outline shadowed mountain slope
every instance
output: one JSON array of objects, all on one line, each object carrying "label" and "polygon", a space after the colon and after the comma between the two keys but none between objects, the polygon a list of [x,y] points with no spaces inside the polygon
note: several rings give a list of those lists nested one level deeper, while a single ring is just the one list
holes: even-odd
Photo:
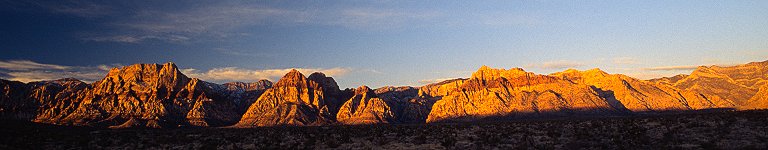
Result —
[{"label": "shadowed mountain slope", "polygon": [[698,68],[690,75],[680,75],[649,80],[642,80],[619,74],[610,74],[598,69],[581,71],[571,69],[547,75],[536,74],[519,68],[504,70],[483,66],[466,79],[454,79],[417,87],[382,87],[374,90],[364,86],[354,89],[341,90],[334,79],[318,72],[306,76],[295,70],[290,71],[276,83],[264,80],[252,83],[233,82],[222,84],[211,83],[185,76],[173,63],[159,64],[138,64],[112,69],[103,79],[90,84],[72,78],[25,83],[0,79],[0,118],[64,125],[122,128],[137,127],[224,126],[245,127],[268,126],[302,126],[313,125],[446,122],[557,116],[609,116],[639,113],[656,113],[713,109],[767,109],[768,103],[768,61],[726,67],[712,66]]}]

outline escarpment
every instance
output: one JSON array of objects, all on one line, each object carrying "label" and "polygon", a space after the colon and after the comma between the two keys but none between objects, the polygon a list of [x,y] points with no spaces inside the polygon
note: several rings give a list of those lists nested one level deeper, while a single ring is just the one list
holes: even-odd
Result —
[{"label": "escarpment", "polygon": [[528,72],[520,68],[498,69],[482,66],[468,78],[458,78],[418,87],[403,86],[399,87],[388,86],[372,89],[366,86],[342,90],[333,78],[318,72],[305,76],[297,70],[291,70],[275,83],[265,80],[251,83],[235,82],[216,84],[189,77],[181,73],[175,64],[136,64],[110,70],[104,78],[89,84],[72,78],[24,83],[0,79],[0,119],[15,119],[51,124],[119,128],[145,127],[154,128],[179,127],[215,127],[300,126],[362,124],[458,122],[471,121],[503,120],[534,117],[611,116],[644,113],[658,113],[714,109],[768,109],[768,61],[726,67],[716,66],[701,66],[690,74],[647,80],[642,80],[619,74],[610,74],[598,69],[580,71],[572,69],[545,75]]}]

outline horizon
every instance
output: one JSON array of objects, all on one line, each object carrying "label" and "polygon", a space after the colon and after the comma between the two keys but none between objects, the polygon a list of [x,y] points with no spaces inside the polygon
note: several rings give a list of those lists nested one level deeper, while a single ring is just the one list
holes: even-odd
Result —
[{"label": "horizon", "polygon": [[768,56],[768,19],[768,1],[694,1],[682,0],[663,2],[614,1],[487,1],[475,3],[449,2],[442,3],[386,1],[350,2],[224,2],[216,1],[176,2],[10,1],[0,2],[2,24],[0,66],[0,78],[27,81],[50,80],[70,77],[85,81],[94,81],[103,78],[109,69],[126,65],[174,62],[188,76],[219,84],[233,81],[252,82],[264,79],[275,81],[294,68],[303,73],[322,72],[334,78],[341,88],[397,86],[419,86],[447,79],[467,78],[483,64],[493,68],[522,68],[527,71],[545,75],[570,69],[584,70],[598,68],[612,74],[623,74],[643,80],[691,73],[698,66],[725,66],[765,61]]},{"label": "horizon", "polygon": [[[275,83],[281,79],[291,71],[295,70],[302,74],[306,77],[313,73],[323,73],[329,77],[333,77],[323,72],[318,70],[298,68],[288,68],[284,69],[284,73],[277,78],[273,79],[266,78],[258,80],[266,80]],[[546,74],[539,73],[526,70],[520,67],[502,68],[498,68],[490,67],[486,65],[482,65],[482,66],[475,70],[475,72],[483,67],[488,67],[491,69],[501,69],[508,70],[517,68],[522,69],[527,72],[530,72],[541,75],[549,75],[557,73],[564,72],[571,70],[582,71],[587,71],[596,69],[605,72],[609,74],[619,74],[604,71],[600,68],[580,69],[569,68],[559,71]],[[419,87],[442,82],[445,81],[457,79],[467,79],[472,77],[470,76],[464,76],[466,77],[449,78],[432,80],[427,83],[425,83],[418,85],[385,85],[372,88],[374,89],[386,87]],[[52,81],[66,79],[76,79],[90,84],[102,79],[103,77],[97,80],[91,81],[84,80],[73,77],[64,77],[60,78],[45,80],[31,80],[27,81],[11,80],[12,81],[17,81],[27,83],[31,82],[46,81]],[[731,67],[744,65],[752,63],[768,62],[768,59],[763,61],[748,62],[741,64],[717,65],[703,65],[695,66],[696,68],[701,67]],[[187,69],[178,68],[178,64],[171,62],[167,62],[165,63],[151,63],[151,65],[163,65],[169,63],[176,65],[178,70],[183,74],[191,78],[197,78],[189,75],[197,72],[191,72]],[[112,69],[124,69],[122,68],[131,65],[126,65],[124,66],[118,66],[110,68],[99,68],[103,71],[109,72]],[[689,75],[693,72],[685,74],[686,73],[671,75],[673,76],[664,76],[656,78],[646,79],[639,79],[642,80],[649,80],[662,78],[667,77],[671,77],[679,75]],[[211,83],[221,84],[237,82],[246,83],[254,83],[258,81],[249,82],[241,81],[230,81],[228,82],[213,82]],[[353,89],[364,86],[373,87],[368,85],[363,84],[352,87],[339,87],[345,89]],[[13,63],[4,62],[0,61],[0,68],[7,67]],[[53,64],[36,64],[34,65],[49,66]],[[108,73],[104,73],[105,78]],[[336,82],[340,82],[338,80],[334,78]],[[130,64],[133,65],[140,65],[138,64]],[[17,67],[23,67],[21,66],[14,66]],[[64,67],[63,65],[58,67]],[[274,73],[280,73],[279,71]]]}]

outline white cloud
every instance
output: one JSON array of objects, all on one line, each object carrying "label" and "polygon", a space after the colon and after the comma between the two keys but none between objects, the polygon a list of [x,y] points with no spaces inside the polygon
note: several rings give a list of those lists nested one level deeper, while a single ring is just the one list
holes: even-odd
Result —
[{"label": "white cloud", "polygon": [[69,69],[72,67],[66,66],[57,65],[49,64],[43,64],[27,60],[17,60],[1,61],[0,59],[0,69],[4,69],[16,71],[33,70],[39,69],[60,70],[64,70]]},{"label": "white cloud", "polygon": [[[294,68],[284,69],[245,69],[234,67],[226,67],[222,68],[216,68],[206,71],[202,71],[195,69],[182,69],[181,72],[190,77],[199,78],[203,80],[208,81],[220,83],[237,81],[246,82],[254,82],[263,79],[267,79],[272,81],[276,81],[287,73]],[[317,72],[322,72],[328,76],[335,77],[342,76],[348,73],[351,70],[347,68],[332,68],[328,69],[316,68],[295,68],[300,72],[307,76],[312,73]]]},{"label": "white cloud", "polygon": [[581,63],[572,61],[564,60],[560,60],[556,61],[552,61],[544,62],[540,64],[530,64],[525,67],[532,67],[544,69],[558,69],[556,70],[563,69],[574,68],[583,66],[585,64]]},{"label": "white cloud", "polygon": [[630,73],[626,73],[625,75],[635,78],[643,80],[647,80],[651,79],[664,77],[668,77],[680,74],[680,73],[671,72],[665,73],[656,73],[638,72],[632,72]]},{"label": "white cloud", "polygon": [[697,66],[684,65],[680,66],[664,66],[647,68],[643,68],[642,70],[655,71],[689,71],[694,70],[699,67]]},{"label": "white cloud", "polygon": [[[45,64],[27,60],[16,60],[4,61],[0,60],[0,78],[17,81],[26,82],[50,80],[54,80],[64,78],[75,78],[87,82],[93,82],[101,79],[113,68],[123,66],[119,64],[106,64],[94,66],[69,66],[50,64]],[[238,81],[247,82],[254,82],[263,79],[267,79],[272,81],[276,81],[287,73],[292,69],[296,69],[307,76],[315,72],[322,72],[328,76],[335,77],[344,76],[352,70],[348,68],[330,68],[326,69],[320,68],[298,68],[276,69],[245,69],[234,67],[224,67],[222,68],[216,68],[205,71],[194,69],[181,69],[182,73],[190,77],[199,78],[203,80],[219,83]]]},{"label": "white cloud", "polygon": [[429,84],[436,83],[448,80],[457,79],[459,78],[438,78],[436,79],[431,79],[419,80],[418,83],[421,84]]},{"label": "white cloud", "polygon": [[103,78],[110,68],[122,66],[118,64],[91,66],[69,66],[50,64],[45,64],[27,60],[14,60],[4,61],[0,60],[0,77],[5,79],[25,82],[49,80],[54,80],[64,78],[76,78],[86,82],[92,82]]}]

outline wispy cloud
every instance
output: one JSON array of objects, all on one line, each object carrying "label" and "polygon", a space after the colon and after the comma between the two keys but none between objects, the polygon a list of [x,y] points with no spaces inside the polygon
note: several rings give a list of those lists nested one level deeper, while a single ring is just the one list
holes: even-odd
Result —
[{"label": "wispy cloud", "polygon": [[457,79],[459,78],[438,78],[436,79],[431,79],[419,80],[418,83],[421,84],[429,84],[436,83],[448,80]]},{"label": "wispy cloud", "polygon": [[613,58],[612,61],[615,64],[622,64],[627,65],[634,64],[638,64],[638,60],[636,58],[628,57],[615,57],[617,58]]},{"label": "wispy cloud", "polygon": [[122,66],[118,64],[91,66],[68,66],[52,64],[47,64],[26,60],[10,60],[6,61],[0,60],[0,77],[5,79],[26,82],[48,80],[52,80],[64,78],[76,78],[86,82],[92,82],[103,78],[110,68]]},{"label": "wispy cloud", "polygon": [[207,81],[219,83],[231,82],[235,81],[250,82],[254,82],[263,79],[267,79],[273,81],[277,81],[281,77],[287,73],[292,69],[296,69],[302,73],[306,75],[316,72],[321,72],[329,76],[335,77],[342,76],[348,73],[352,69],[346,68],[332,68],[328,69],[318,68],[297,68],[275,69],[245,69],[234,67],[225,67],[223,68],[216,68],[205,71],[194,69],[182,69],[181,71],[188,76],[201,79]]},{"label": "wispy cloud", "polygon": [[679,74],[679,73],[670,72],[668,73],[658,73],[652,72],[654,73],[644,72],[628,72],[630,73],[626,73],[625,75],[639,79],[643,80],[647,80],[657,78],[673,76]]},{"label": "wispy cloud", "polygon": [[[27,60],[12,60],[6,61],[0,60],[0,78],[24,82],[54,80],[64,78],[75,78],[87,82],[92,82],[102,79],[111,68],[120,67],[123,65],[117,64],[107,64],[95,66],[70,66],[51,64],[40,63]],[[248,82],[254,82],[263,79],[267,79],[272,81],[276,81],[292,69],[296,69],[306,75],[316,72],[322,72],[328,76],[337,77],[344,76],[353,69],[347,68],[296,68],[274,69],[246,69],[234,67],[224,67],[222,68],[216,68],[205,71],[191,68],[185,69],[181,69],[180,71],[190,77],[199,78],[206,81],[221,83],[237,81]]]},{"label": "wispy cloud", "polygon": [[226,48],[214,48],[214,50],[220,53],[234,56],[238,56],[255,57],[272,57],[277,56],[274,54],[270,54],[262,52],[257,52],[241,50]]},{"label": "wispy cloud", "polygon": [[687,71],[694,70],[699,67],[698,66],[684,65],[680,66],[664,66],[656,67],[644,68],[641,70],[656,71]]},{"label": "wispy cloud", "polygon": [[[257,2],[225,2],[219,3],[193,5],[189,4],[181,4],[177,7],[170,9],[162,7],[132,7],[103,5],[91,3],[74,3],[64,6],[49,6],[50,11],[84,17],[101,16],[107,16],[114,19],[107,20],[103,25],[111,30],[110,32],[92,31],[81,34],[81,39],[86,41],[105,42],[136,43],[151,40],[156,40],[172,42],[183,42],[197,40],[220,40],[228,38],[244,36],[240,30],[255,26],[272,24],[293,26],[298,25],[317,25],[359,29],[376,29],[397,27],[408,22],[421,21],[440,15],[436,12],[357,6],[336,6],[332,9],[309,6],[305,8],[283,7]],[[107,12],[121,12],[119,13],[105,13]]]},{"label": "wispy cloud", "polygon": [[31,61],[27,60],[11,60],[7,61],[0,61],[0,69],[5,69],[15,71],[37,70],[64,70],[72,68],[73,67],[59,65],[49,64],[44,64]]},{"label": "wispy cloud", "polygon": [[575,68],[580,67],[584,65],[583,63],[573,61],[565,60],[560,60],[556,61],[552,61],[544,62],[540,64],[530,64],[525,67],[529,67],[545,69],[558,69],[556,70],[562,69]]}]

